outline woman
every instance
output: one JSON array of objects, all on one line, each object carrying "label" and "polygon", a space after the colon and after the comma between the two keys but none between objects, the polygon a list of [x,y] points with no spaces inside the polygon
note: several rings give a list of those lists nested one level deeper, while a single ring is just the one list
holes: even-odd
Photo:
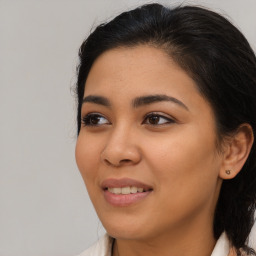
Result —
[{"label": "woman", "polygon": [[78,68],[77,94],[78,102],[78,135],[76,151],[77,163],[97,213],[108,234],[92,248],[80,255],[111,255],[115,256],[136,255],[188,255],[193,256],[216,255],[220,256],[233,255],[255,255],[255,251],[247,245],[247,239],[253,224],[256,196],[256,155],[254,139],[256,128],[256,58],[244,36],[227,20],[214,12],[202,8],[186,6],[169,9],[157,4],[150,4],[122,14],[108,23],[98,26],[83,43],[80,49],[80,64]]}]

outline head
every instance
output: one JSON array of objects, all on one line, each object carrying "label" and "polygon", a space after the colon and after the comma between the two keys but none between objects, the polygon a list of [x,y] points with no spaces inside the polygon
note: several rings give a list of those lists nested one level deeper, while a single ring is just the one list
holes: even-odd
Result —
[{"label": "head", "polygon": [[[77,162],[97,211],[101,218],[101,213],[93,196],[94,191],[90,192],[91,184],[87,183],[87,175],[81,159],[88,162],[91,158],[81,153],[81,147],[91,147],[96,138],[82,131],[83,106],[84,98],[91,94],[107,96],[110,90],[113,97],[107,98],[111,102],[102,102],[103,99],[87,98],[87,102],[101,101],[100,105],[117,105],[116,110],[108,112],[109,118],[96,116],[88,118],[84,122],[103,122],[103,126],[113,122],[108,119],[127,115],[130,124],[135,123],[139,116],[135,110],[128,111],[127,107],[132,101],[139,102],[140,94],[166,95],[175,96],[172,104],[188,106],[198,119],[193,119],[197,129],[192,131],[182,128],[177,132],[172,127],[172,136],[162,130],[161,135],[155,136],[150,135],[147,139],[142,139],[148,131],[140,135],[138,130],[128,125],[122,127],[132,144],[129,150],[122,146],[122,153],[126,150],[128,157],[124,157],[121,167],[143,166],[143,157],[155,158],[155,162],[147,164],[157,169],[157,160],[164,170],[169,168],[166,159],[170,158],[170,173],[166,172],[157,180],[163,184],[169,177],[184,189],[191,184],[191,192],[198,176],[198,184],[210,183],[201,190],[210,187],[208,195],[212,204],[208,207],[213,216],[212,227],[216,240],[224,230],[235,247],[246,249],[246,240],[252,226],[256,197],[256,149],[253,140],[256,130],[256,59],[253,51],[240,31],[223,17],[209,10],[188,6],[169,9],[157,4],[151,4],[123,13],[108,23],[98,26],[83,43],[80,49],[80,64],[78,68],[77,92],[78,106],[77,116],[78,132]],[[115,157],[119,153],[109,150],[122,136],[116,131],[100,131],[108,135],[98,143],[106,145],[100,151],[102,163],[95,163],[101,170],[105,165],[109,172],[118,168]],[[150,115],[142,122],[156,122],[170,123],[169,116]],[[180,165],[182,161],[194,167],[194,175],[187,179],[188,172],[184,172],[183,178],[177,176],[180,169],[187,170],[186,164]],[[176,122],[181,127],[190,117],[179,113],[186,110],[174,110],[174,117],[178,113]],[[144,152],[138,144],[147,141],[152,142],[153,154]],[[207,199],[199,197],[199,191],[193,200],[198,196],[198,208],[191,207],[184,210],[191,214],[199,208],[199,204]],[[187,215],[183,213],[172,220],[179,222],[186,219]],[[198,152],[192,160],[185,157],[194,151]],[[143,175],[146,181],[154,178],[154,172],[151,178],[146,177],[146,171]],[[161,111],[169,106],[158,105]],[[183,140],[192,135],[197,139]],[[159,86],[150,82],[159,80]],[[164,99],[158,99],[159,104],[163,104]],[[145,76],[140,78],[140,72],[144,72]],[[105,82],[100,81],[101,74]],[[116,100],[120,94],[121,101]],[[125,69],[127,62],[129,68]],[[113,76],[117,82],[112,81]],[[226,170],[231,170],[228,175]],[[122,98],[122,90],[125,94]],[[166,86],[169,81],[170,87]]]}]

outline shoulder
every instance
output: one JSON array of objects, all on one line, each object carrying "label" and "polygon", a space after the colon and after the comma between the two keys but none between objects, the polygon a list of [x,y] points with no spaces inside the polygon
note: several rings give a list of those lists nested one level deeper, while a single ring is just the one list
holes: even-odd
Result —
[{"label": "shoulder", "polygon": [[112,238],[108,235],[106,234],[102,237],[94,244],[89,248],[77,256],[111,256],[111,251],[113,242],[113,238]]}]

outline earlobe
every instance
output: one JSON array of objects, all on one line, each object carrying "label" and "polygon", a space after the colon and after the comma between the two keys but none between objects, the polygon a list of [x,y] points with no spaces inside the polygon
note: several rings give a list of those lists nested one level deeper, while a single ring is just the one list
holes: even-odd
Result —
[{"label": "earlobe", "polygon": [[238,172],[236,171],[235,171],[228,169],[226,170],[221,170],[220,173],[220,178],[225,179],[231,179],[235,177],[239,172],[240,170]]},{"label": "earlobe", "polygon": [[240,172],[248,157],[252,146],[254,141],[253,131],[251,126],[248,124],[242,124],[235,133],[235,134],[228,138],[225,147],[224,156],[222,166],[219,173],[219,177],[223,179],[231,179],[233,178]]}]

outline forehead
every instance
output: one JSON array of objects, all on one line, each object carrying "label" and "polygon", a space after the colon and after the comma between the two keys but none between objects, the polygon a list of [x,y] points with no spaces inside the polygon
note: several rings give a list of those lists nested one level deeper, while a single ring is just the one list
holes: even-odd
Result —
[{"label": "forehead", "polygon": [[147,90],[155,88],[155,90],[160,89],[169,89],[177,84],[181,88],[187,85],[196,89],[196,85],[192,79],[162,50],[145,45],[128,48],[116,48],[105,52],[96,59],[89,73],[85,86],[85,94],[89,91],[95,91],[100,90],[101,92],[108,89],[122,90],[126,84],[133,90],[143,90],[144,86]]},{"label": "forehead", "polygon": [[193,79],[170,58],[164,51],[151,46],[143,45],[132,47],[133,48],[125,47],[112,49],[105,52],[96,59],[89,73],[85,86],[84,96],[95,94],[111,98],[112,94],[118,94],[119,98],[123,97],[125,99],[140,96],[147,94],[169,94],[174,97],[182,99],[182,101],[189,101],[195,104],[200,103],[209,104],[203,98],[199,92],[196,84]]}]

